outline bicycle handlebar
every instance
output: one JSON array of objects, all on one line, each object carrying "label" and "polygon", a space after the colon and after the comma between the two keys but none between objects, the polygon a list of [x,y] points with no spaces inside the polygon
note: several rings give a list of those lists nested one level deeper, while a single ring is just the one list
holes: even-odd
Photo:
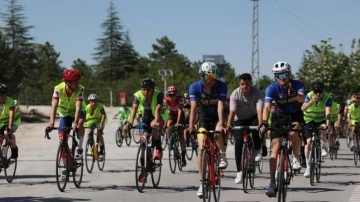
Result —
[{"label": "bicycle handlebar", "polygon": [[248,129],[253,130],[257,130],[258,128],[258,126],[233,126],[235,127],[231,127],[231,131],[234,130]]},{"label": "bicycle handlebar", "polygon": [[[69,132],[74,129],[71,127],[53,127],[52,130],[57,130],[62,129]],[[47,132],[46,130],[48,129],[45,129],[45,134],[44,138],[47,138],[49,141],[51,138],[49,134],[51,131]]]}]

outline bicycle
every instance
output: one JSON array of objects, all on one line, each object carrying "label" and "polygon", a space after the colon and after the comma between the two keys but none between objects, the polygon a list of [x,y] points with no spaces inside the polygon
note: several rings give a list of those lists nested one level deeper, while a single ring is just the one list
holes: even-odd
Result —
[{"label": "bicycle", "polygon": [[190,149],[186,149],[186,156],[189,161],[192,160],[194,154],[194,152],[197,157],[198,155],[198,144],[197,140],[196,135],[192,134],[189,132],[186,133],[186,134],[188,145],[186,146],[191,148]]},{"label": "bicycle", "polygon": [[[276,166],[275,177],[277,185],[275,196],[277,195],[278,201],[279,202],[283,201],[284,202],[286,201],[287,193],[287,188],[290,183],[291,180],[294,176],[294,170],[291,165],[290,161],[289,146],[289,141],[288,136],[290,131],[296,132],[300,132],[303,130],[299,129],[294,129],[288,126],[284,127],[274,128],[269,128],[269,130],[275,130],[279,131],[281,135],[280,140],[280,146],[279,151],[277,155],[276,162]],[[275,197],[273,196],[269,196],[268,194],[268,197]]]},{"label": "bicycle", "polygon": [[360,126],[357,122],[355,125],[355,130],[353,140],[353,149],[354,163],[357,167],[358,166],[358,162],[360,157],[360,147],[359,143],[360,139]]},{"label": "bicycle", "polygon": [[[217,135],[221,135],[224,134],[220,131],[209,130],[204,132],[200,132],[206,134],[203,139],[203,145],[202,152],[203,150],[202,161],[202,179],[203,201],[211,201],[211,192],[213,192],[214,201],[217,202],[220,200],[221,180],[224,176],[223,169],[219,168],[220,156],[220,151],[215,140]],[[201,133],[198,131],[193,131],[192,134],[196,134]]]},{"label": "bicycle", "polygon": [[338,148],[336,144],[336,135],[334,126],[333,125],[330,129],[329,138],[329,151],[330,159],[332,160],[337,159],[337,154]]},{"label": "bicycle", "polygon": [[310,152],[309,158],[310,170],[310,183],[313,187],[314,185],[314,179],[316,176],[316,180],[319,184],[320,180],[321,168],[321,164],[323,161],[321,155],[321,140],[320,136],[319,131],[324,130],[325,130],[325,128],[320,126],[320,127],[315,128],[309,127],[304,128],[307,130],[312,130],[312,134]]},{"label": "bicycle", "polygon": [[257,126],[235,126],[231,128],[231,132],[234,130],[239,130],[243,129],[244,131],[243,141],[244,141],[242,149],[241,163],[242,171],[242,176],[243,192],[248,193],[247,189],[249,181],[250,183],[250,187],[254,189],[254,182],[256,165],[254,153],[254,144],[252,140],[252,130],[257,130]]},{"label": "bicycle", "polygon": [[[8,183],[11,183],[15,177],[15,175],[17,167],[17,158],[11,158],[12,153],[11,150],[11,146],[4,134],[4,132],[6,129],[8,125],[4,125],[0,130],[0,139],[2,139],[4,140],[2,145],[0,145],[1,146],[0,153],[0,172],[1,172],[3,168],[4,172],[5,178]],[[11,139],[11,135],[9,138]]]},{"label": "bicycle", "polygon": [[182,166],[181,151],[179,151],[180,144],[179,137],[179,133],[182,132],[182,126],[172,126],[172,136],[170,137],[169,144],[169,162],[170,170],[174,175],[175,173],[177,165],[180,171],[182,171]]},{"label": "bicycle", "polygon": [[[146,182],[147,182],[147,176],[149,172],[151,175],[152,183],[154,188],[158,188],[160,181],[161,176],[162,160],[160,159],[156,159],[154,155],[155,155],[154,148],[153,146],[149,146],[151,139],[152,135],[147,132],[149,130],[144,130],[144,134],[140,137],[140,144],[137,153],[136,159],[135,174],[135,178],[137,190],[141,193],[142,193]],[[144,126],[144,129],[148,127],[149,126]]]},{"label": "bicycle", "polygon": [[98,145],[99,141],[97,137],[95,142],[94,137],[94,128],[95,130],[96,126],[91,126],[90,128],[92,129],[90,134],[88,134],[88,138],[86,142],[85,155],[85,160],[86,168],[88,173],[92,173],[95,161],[97,161],[97,164],[100,171],[103,171],[105,163],[105,147],[103,153],[104,154],[99,154],[100,152],[100,148]]},{"label": "bicycle", "polygon": [[119,126],[115,133],[115,141],[118,147],[121,147],[123,143],[123,142],[125,138],[125,142],[127,146],[130,146],[131,142],[131,133],[129,132],[124,132],[123,128],[125,124],[126,123],[122,124],[122,126]]},{"label": "bicycle", "polygon": [[[70,127],[65,127],[61,129],[65,130],[64,131],[63,136],[60,141],[58,148],[56,159],[56,180],[58,188],[61,192],[64,192],[67,184],[68,180],[71,172],[73,177],[73,182],[76,187],[79,188],[81,184],[83,175],[83,157],[76,158],[75,154],[75,150],[78,145],[76,138],[78,135],[77,131]],[[71,148],[70,148],[67,140],[68,140],[69,136],[72,140]],[[50,139],[49,133],[45,131],[45,138]],[[73,130],[73,134],[70,135],[71,130]],[[59,129],[57,126],[52,129]]]}]

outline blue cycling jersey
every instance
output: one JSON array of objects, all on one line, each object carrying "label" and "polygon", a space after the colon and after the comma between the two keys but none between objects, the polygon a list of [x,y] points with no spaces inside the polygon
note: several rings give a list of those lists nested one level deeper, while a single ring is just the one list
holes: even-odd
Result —
[{"label": "blue cycling jersey", "polygon": [[[265,91],[265,103],[270,103],[274,100],[276,103],[276,111],[280,113],[289,113],[291,114],[296,112],[301,111],[301,103],[297,102],[295,98],[290,98],[288,94],[288,87],[284,88],[280,86],[278,82],[274,82],[267,87]],[[304,94],[305,88],[304,84],[301,82],[297,80],[290,80],[291,85],[294,91],[298,93],[299,94]]]},{"label": "blue cycling jersey", "polygon": [[189,94],[190,102],[195,101],[197,102],[200,109],[200,118],[213,119],[217,120],[216,119],[218,118],[217,109],[218,100],[226,102],[227,89],[227,85],[223,82],[219,80],[216,80],[214,85],[211,90],[210,94],[205,93],[203,80],[200,80],[193,83],[189,86]]}]

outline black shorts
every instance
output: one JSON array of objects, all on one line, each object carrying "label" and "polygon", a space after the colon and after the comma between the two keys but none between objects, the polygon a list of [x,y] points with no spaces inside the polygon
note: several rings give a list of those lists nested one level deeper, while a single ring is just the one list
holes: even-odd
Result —
[{"label": "black shorts", "polygon": [[[304,122],[302,110],[291,114],[277,113],[273,113],[271,119],[271,127],[274,128],[278,128],[291,125],[291,123],[296,122],[297,122],[300,124],[302,124]],[[281,137],[281,133],[279,131],[275,130],[271,131],[271,139],[279,138]]]},{"label": "black shorts", "polygon": [[304,129],[305,135],[305,139],[312,138],[312,135],[313,131],[309,129],[305,129],[308,128],[318,128],[320,125],[325,124],[326,124],[326,120],[320,122],[316,122],[312,121],[306,124]]}]

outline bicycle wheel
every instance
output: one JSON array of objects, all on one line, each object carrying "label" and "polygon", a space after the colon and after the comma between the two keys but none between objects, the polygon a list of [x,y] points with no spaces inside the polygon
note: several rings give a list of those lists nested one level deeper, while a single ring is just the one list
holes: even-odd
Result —
[{"label": "bicycle wheel", "polygon": [[215,174],[215,184],[212,188],[214,199],[216,202],[220,201],[220,197],[221,183],[221,171],[219,165],[219,160],[220,162],[219,156],[220,158],[220,153],[217,153],[217,155],[215,157],[213,165]]},{"label": "bicycle wheel", "polygon": [[353,143],[355,148],[353,150],[354,159],[354,163],[357,167],[359,159],[358,150],[359,146],[358,148],[358,143],[355,142],[357,142],[356,139],[355,137]]},{"label": "bicycle wheel", "polygon": [[186,156],[189,161],[192,160],[194,152],[193,146],[194,144],[194,140],[192,136],[187,136],[189,139],[189,145],[186,149]]},{"label": "bicycle wheel", "polygon": [[146,164],[144,156],[147,155],[146,147],[145,143],[141,143],[138,149],[136,158],[135,177],[136,185],[137,189],[139,192],[143,192],[144,186],[146,182],[147,174]]},{"label": "bicycle wheel", "polygon": [[[98,160],[97,159],[97,164],[100,171],[103,171],[105,165],[106,157],[105,146],[104,149],[101,159],[100,156]],[[98,153],[100,152],[100,148],[98,146]]]},{"label": "bicycle wheel", "polygon": [[254,184],[256,165],[253,158],[254,154],[252,147],[249,151],[250,153],[251,154],[247,157],[249,157],[249,168],[248,175],[250,187],[253,189],[254,188]]},{"label": "bicycle wheel", "polygon": [[123,140],[122,131],[119,127],[116,131],[115,136],[115,141],[117,146],[120,147],[122,146]]},{"label": "bicycle wheel", "polygon": [[168,151],[169,157],[169,165],[171,173],[173,173],[174,174],[176,170],[177,163],[176,156],[174,148],[173,143],[170,143],[169,148],[169,153]]},{"label": "bicycle wheel", "polygon": [[333,160],[334,160],[335,156],[335,149],[336,151],[335,144],[335,135],[336,134],[332,133],[328,136],[330,137],[329,140],[329,147],[330,159]]},{"label": "bicycle wheel", "polygon": [[70,154],[69,152],[68,145],[65,143],[60,143],[58,148],[56,160],[56,180],[58,188],[61,192],[64,192],[69,176],[69,171],[68,166],[71,162],[70,157],[69,159]]},{"label": "bicycle wheel", "polygon": [[92,173],[92,172],[94,165],[95,160],[93,152],[94,151],[93,148],[94,142],[92,138],[88,138],[87,143],[86,141],[85,155],[85,159],[86,169],[88,173]]},{"label": "bicycle wheel", "polygon": [[211,201],[211,191],[210,178],[211,180],[210,173],[210,169],[211,169],[209,165],[210,159],[210,154],[208,150],[206,148],[204,151],[203,149],[202,160],[202,185],[203,195],[202,197],[204,202],[209,201]]},{"label": "bicycle wheel", "polygon": [[285,187],[284,170],[283,171],[284,163],[284,154],[283,150],[281,150],[279,160],[278,174],[277,183],[277,194],[278,202],[285,201],[284,198],[285,194],[284,194],[286,191]]},{"label": "bicycle wheel", "polygon": [[75,158],[76,154],[75,155],[75,150],[74,148],[73,157],[73,165],[72,169],[73,181],[74,185],[79,189],[82,182],[83,172],[83,157],[82,155],[79,159]]},{"label": "bicycle wheel", "polygon": [[131,140],[132,140],[131,136],[131,132],[130,131],[125,134],[125,139],[124,137],[126,145],[129,146],[131,145]]},{"label": "bicycle wheel", "polygon": [[163,150],[165,150],[167,145],[168,145],[169,137],[166,131],[166,129],[162,130],[164,131],[160,130],[159,129],[161,140],[161,146]]},{"label": "bicycle wheel", "polygon": [[138,144],[140,143],[140,137],[143,133],[142,130],[144,129],[135,128],[137,129],[132,129],[127,132],[130,132],[130,134],[132,130],[132,136],[135,143]]},{"label": "bicycle wheel", "polygon": [[242,165],[242,177],[243,191],[246,193],[248,193],[247,189],[249,177],[248,173],[249,169],[249,163],[251,163],[247,160],[249,160],[248,156],[249,156],[247,143],[245,143],[243,144],[242,153],[241,161]]},{"label": "bicycle wheel", "polygon": [[256,162],[256,165],[258,169],[259,174],[260,173],[262,173],[264,161],[262,156],[260,159],[260,161]]},{"label": "bicycle wheel", "polygon": [[322,157],[321,156],[321,150],[319,146],[320,146],[320,143],[316,149],[316,156],[317,154],[316,158],[317,162],[316,160],[316,181],[319,183],[320,182],[321,170]]},{"label": "bicycle wheel", "polygon": [[230,142],[233,146],[235,142],[235,137],[234,136],[230,131],[230,135],[229,133],[230,137],[229,135]]},{"label": "bicycle wheel", "polygon": [[151,159],[149,163],[151,163],[151,176],[153,187],[158,188],[159,186],[160,181],[161,177],[161,173],[162,163],[161,159],[155,159],[152,155],[150,159]]},{"label": "bicycle wheel", "polygon": [[346,142],[347,147],[350,148],[350,128],[349,130],[348,126],[345,127]]},{"label": "bicycle wheel", "polygon": [[315,158],[315,146],[316,148],[314,141],[311,145],[310,156],[309,162],[310,166],[310,183],[313,187],[314,185],[315,169],[315,163],[316,165]]},{"label": "bicycle wheel", "polygon": [[10,145],[4,145],[2,148],[3,155],[3,159],[4,161],[2,162],[3,164],[4,171],[7,182],[11,183],[15,176],[16,171],[17,167],[17,159],[11,158],[10,158],[12,154],[11,150]]}]

